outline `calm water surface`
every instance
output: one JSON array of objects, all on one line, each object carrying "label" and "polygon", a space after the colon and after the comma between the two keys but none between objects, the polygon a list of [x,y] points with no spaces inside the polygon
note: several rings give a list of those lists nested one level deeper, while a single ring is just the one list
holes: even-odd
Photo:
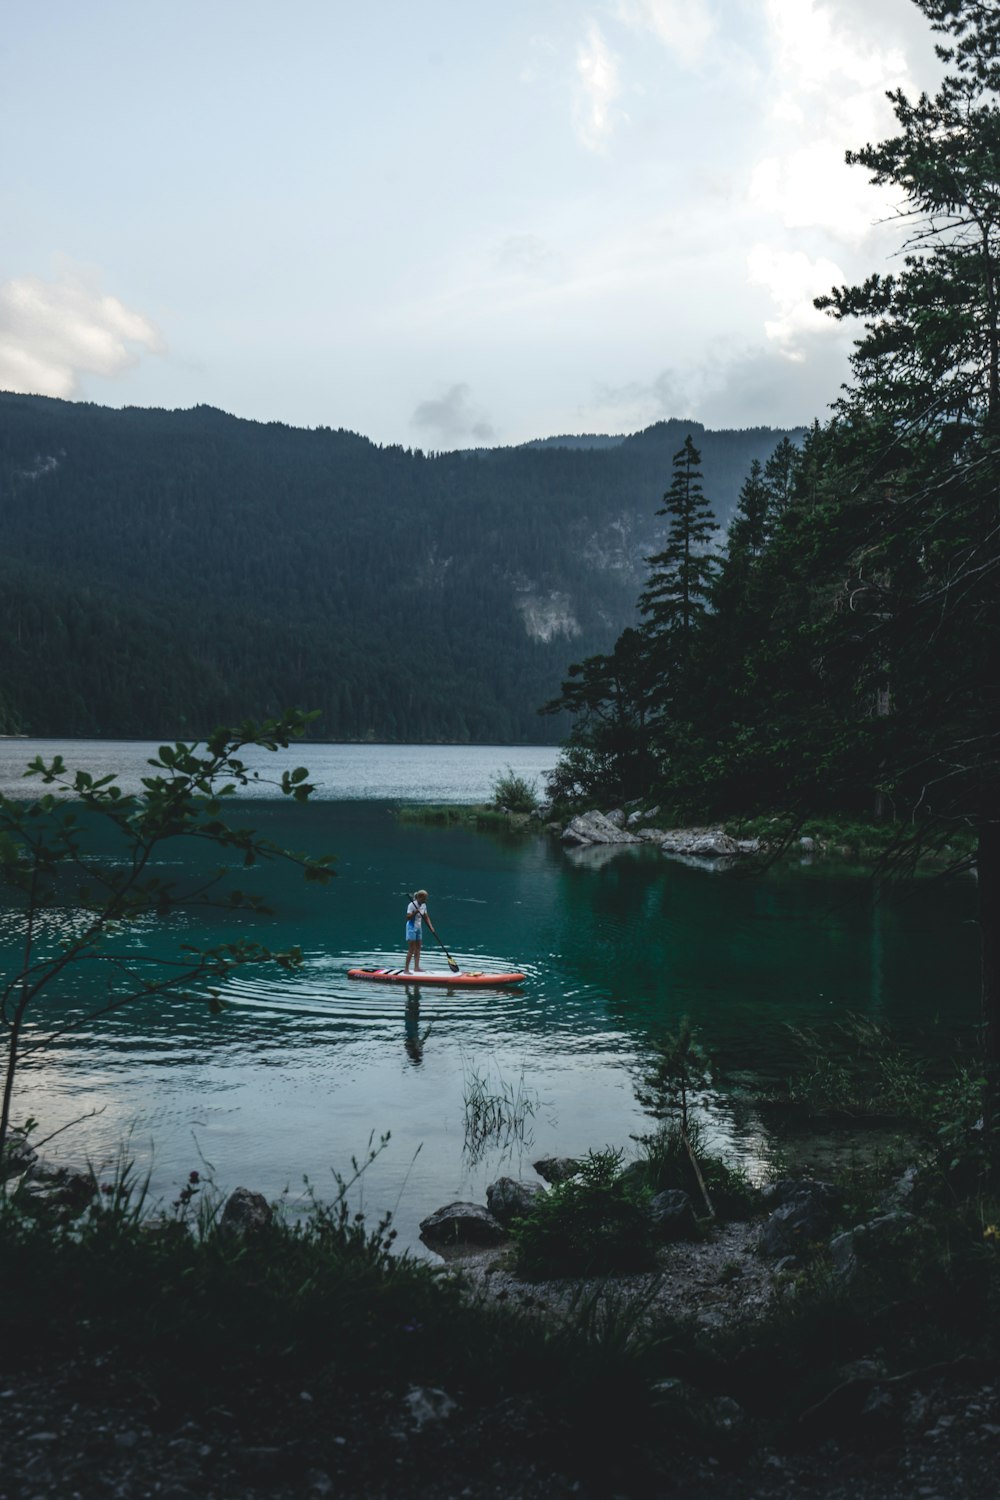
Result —
[{"label": "calm water surface", "polygon": [[[654,850],[568,852],[543,836],[513,838],[407,825],[393,815],[399,801],[482,801],[500,769],[539,777],[558,752],[538,747],[307,746],[289,753],[323,783],[318,802],[302,807],[275,800],[268,786],[256,787],[251,822],[286,847],[336,854],[338,878],[324,889],[309,887],[278,865],[240,873],[240,883],[269,899],[273,917],[186,916],[133,935],[147,956],[186,941],[209,944],[249,935],[273,947],[300,943],[306,964],[293,976],[258,968],[232,980],[222,1017],[186,1001],[137,1005],[63,1038],[22,1071],[14,1118],[35,1114],[44,1134],[99,1109],[45,1148],[52,1154],[103,1159],[128,1137],[132,1153],[152,1170],[154,1195],[170,1199],[189,1171],[210,1164],[219,1183],[300,1198],[306,1176],[322,1197],[374,1134],[391,1140],[364,1180],[366,1208],[394,1208],[402,1244],[414,1244],[419,1218],[455,1197],[483,1200],[486,1184],[504,1171],[515,1175],[539,1155],[621,1144],[650,1124],[635,1102],[634,1086],[650,1036],[688,1014],[729,1074],[781,1074],[789,1062],[788,1025],[823,1024],[850,1009],[939,1040],[972,1027],[977,1009],[977,945],[972,884],[924,884],[877,899],[865,880],[796,867],[754,877],[667,861]],[[434,923],[462,967],[528,972],[521,991],[410,990],[346,980],[351,965],[401,962],[405,897],[417,885],[428,888]],[[37,750],[92,770],[112,769],[133,786],[155,746],[9,741],[0,744],[0,790],[24,792],[20,769]],[[765,1122],[730,1092],[708,1104],[712,1135],[755,1171],[770,1163],[776,1148]],[[465,1099],[477,1078],[493,1092],[517,1092],[528,1105],[524,1138],[478,1145],[465,1132]],[[87,977],[78,973],[48,1005],[53,1021],[93,1001]],[[12,913],[0,913],[0,957],[10,963],[19,936]],[[181,877],[194,871],[190,851],[165,853]],[[50,920],[53,942],[74,916],[64,911]],[[446,967],[429,943],[424,966]]]}]

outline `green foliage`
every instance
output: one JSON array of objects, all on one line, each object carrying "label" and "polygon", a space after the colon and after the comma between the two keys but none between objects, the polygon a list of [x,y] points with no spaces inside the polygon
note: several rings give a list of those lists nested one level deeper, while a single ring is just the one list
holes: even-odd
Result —
[{"label": "green foliage", "polygon": [[491,782],[494,806],[499,809],[517,813],[530,813],[538,806],[539,800],[536,781],[527,778],[515,772],[509,765],[504,771],[497,774]]},{"label": "green foliage", "polygon": [[[225,883],[227,867],[187,885],[157,871],[156,857],[170,840],[191,839],[207,844],[241,868],[280,858],[298,868],[306,879],[324,882],[332,876],[332,856],[314,858],[286,851],[224,816],[238,788],[266,780],[242,758],[245,748],[276,750],[303,734],[312,716],[292,711],[273,721],[215,730],[203,746],[183,742],[160,746],[139,793],[124,793],[113,775],[95,778],[84,769],[70,774],[60,756],[32,761],[24,775],[50,789],[31,802],[0,797],[0,887],[24,934],[19,965],[0,981],[0,1037],[5,1055],[0,1130],[0,1158],[9,1128],[17,1067],[23,1057],[46,1047],[70,1029],[86,1025],[141,997],[186,998],[218,1012],[225,979],[238,967],[269,962],[288,970],[302,963],[298,948],[275,952],[252,940],[240,940],[206,949],[165,939],[166,952],[152,953],[145,935],[138,946],[130,936],[152,920],[170,932],[166,919],[192,902],[256,915],[266,910],[257,896]],[[46,1027],[41,1011],[81,963],[104,976],[102,1001],[90,1010]],[[314,789],[304,767],[284,772],[277,784],[282,795],[304,802]],[[41,917],[53,908],[73,913],[65,938],[53,943]],[[29,1017],[36,1023],[30,1042],[22,1036]]]},{"label": "green foliage", "polygon": [[800,1049],[802,1062],[788,1083],[788,1100],[815,1113],[916,1118],[924,1108],[928,1087],[926,1063],[898,1041],[888,1028],[854,1013],[832,1027],[821,1030],[789,1028]]},{"label": "green foliage", "polygon": [[[644,717],[631,720],[630,760],[654,762],[644,794],[701,818],[782,812],[791,830],[808,817],[884,822],[890,831],[879,856],[884,872],[909,874],[926,850],[957,868],[978,867],[983,959],[986,1075],[989,1109],[1000,1116],[1000,614],[995,605],[1000,565],[1000,187],[995,166],[1000,149],[1000,71],[997,18],[980,0],[916,0],[939,36],[947,72],[934,95],[890,94],[898,133],[848,155],[878,183],[892,188],[907,235],[899,267],[817,300],[836,319],[861,321],[851,375],[830,422],[812,427],[798,449],[782,442],[743,487],[715,581],[700,575],[701,599],[679,586],[684,537],[651,560],[656,570],[638,601],[659,631],[646,659]],[[620,761],[593,732],[585,714],[570,740],[584,754],[561,772],[564,784],[587,789],[594,802],[620,791]],[[690,450],[679,468],[675,521],[683,515],[684,477],[695,461]],[[948,858],[956,830],[976,844]],[[669,619],[684,623],[681,643]],[[559,706],[577,707],[566,690]]]},{"label": "green foliage", "polygon": [[576,1177],[557,1184],[533,1206],[532,1214],[514,1225],[517,1274],[534,1279],[573,1276],[592,1276],[653,1269],[655,1262],[655,1245],[651,1221],[627,1179],[622,1179],[622,1151],[608,1149],[587,1154]]},{"label": "green foliage", "polygon": [[664,672],[669,676],[672,662],[685,659],[689,653],[695,627],[705,613],[718,564],[709,549],[717,524],[702,490],[701,456],[688,434],[682,448],[673,456],[673,478],[658,514],[669,517],[666,543],[662,550],[646,559],[651,571],[639,599],[639,610],[646,618],[646,632],[655,655],[665,660]]},{"label": "green foliage", "polygon": [[654,680],[649,655],[649,641],[643,633],[630,627],[622,632],[610,654],[593,656],[571,665],[560,695],[542,708],[545,714],[568,711],[576,716],[571,738],[554,771],[548,775],[548,795],[558,802],[572,802],[600,791],[616,800],[629,798],[643,791],[655,766],[647,738]]},{"label": "green foliage", "polygon": [[744,1170],[732,1166],[722,1158],[706,1149],[702,1133],[696,1121],[690,1121],[685,1132],[677,1121],[663,1124],[654,1132],[634,1137],[641,1149],[640,1154],[627,1171],[635,1187],[653,1194],[670,1189],[688,1192],[698,1214],[702,1209],[702,1193],[692,1163],[693,1150],[717,1216],[723,1220],[746,1218],[756,1210],[757,1202],[753,1186]]},{"label": "green foliage", "polygon": [[[891,96],[899,127],[893,138],[852,153],[850,159],[896,191],[909,232],[901,269],[819,299],[832,315],[864,324],[852,360],[854,384],[842,395],[834,421],[811,429],[798,449],[786,440],[752,469],[740,495],[708,611],[690,615],[683,672],[675,649],[657,662],[649,691],[659,710],[647,716],[639,738],[656,763],[649,790],[711,816],[764,810],[889,821],[909,849],[944,840],[964,819],[985,833],[997,826],[1000,801],[1000,705],[995,688],[1000,637],[994,598],[1000,551],[995,509],[1000,461],[1000,194],[991,164],[1000,145],[995,30],[987,8],[964,0],[945,6],[919,0],[948,45],[941,54],[951,66],[937,93],[911,102],[899,90]],[[654,573],[640,602],[653,609]]]},{"label": "green foliage", "polygon": [[652,1059],[636,1092],[640,1103],[658,1119],[678,1118],[681,1131],[690,1131],[689,1109],[693,1092],[706,1085],[710,1077],[709,1059],[696,1040],[689,1018],[685,1016],[681,1020],[676,1033],[665,1032],[652,1042]]}]

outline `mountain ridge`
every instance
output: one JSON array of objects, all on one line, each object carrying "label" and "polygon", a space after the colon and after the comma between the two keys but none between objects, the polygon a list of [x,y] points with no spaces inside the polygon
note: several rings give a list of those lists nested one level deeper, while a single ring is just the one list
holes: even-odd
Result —
[{"label": "mountain ridge", "polygon": [[178,410],[97,405],[0,392],[0,501],[6,539],[0,566],[0,732],[158,736],[201,734],[220,721],[270,714],[290,703],[321,710],[316,733],[326,739],[510,742],[551,740],[559,725],[537,717],[537,707],[555,694],[571,660],[607,648],[631,618],[647,557],[661,536],[655,513],[669,480],[671,455],[689,430],[703,448],[705,488],[724,524],[752,457],[765,458],[788,429],[710,432],[694,423],[666,421],[598,449],[549,445],[431,454],[397,445],[381,446],[350,430],[248,420],[205,405]]}]

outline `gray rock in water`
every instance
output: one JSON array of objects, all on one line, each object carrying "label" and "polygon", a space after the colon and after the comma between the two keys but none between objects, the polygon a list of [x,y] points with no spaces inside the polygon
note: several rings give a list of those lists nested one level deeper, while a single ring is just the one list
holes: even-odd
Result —
[{"label": "gray rock in water", "polygon": [[445,1244],[470,1243],[486,1245],[497,1244],[506,1238],[506,1232],[502,1225],[485,1207],[472,1203],[457,1201],[441,1208],[420,1223],[421,1237],[429,1244]]},{"label": "gray rock in water", "polygon": [[562,834],[563,842],[571,844],[629,844],[639,842],[635,836],[619,828],[600,812],[592,811],[574,817]]},{"label": "gray rock in water", "polygon": [[612,810],[605,814],[606,819],[615,827],[620,830],[626,825],[626,815],[623,809],[618,808]]},{"label": "gray rock in water", "polygon": [[230,1195],[224,1206],[220,1222],[221,1227],[243,1238],[257,1234],[269,1227],[273,1217],[272,1209],[263,1195],[243,1187],[237,1187]]},{"label": "gray rock in water", "polygon": [[487,1208],[501,1224],[507,1225],[514,1219],[529,1215],[537,1205],[539,1199],[546,1196],[546,1189],[539,1183],[503,1177],[486,1187]]},{"label": "gray rock in water", "polygon": [[567,1180],[579,1174],[581,1164],[578,1159],[562,1157],[543,1158],[531,1164],[533,1168],[547,1183],[554,1184]]},{"label": "gray rock in water", "polygon": [[780,1194],[779,1202],[760,1232],[758,1253],[771,1260],[800,1255],[806,1247],[827,1238],[830,1234],[832,1213],[838,1196],[830,1184],[808,1181],[798,1181],[793,1192],[792,1184],[787,1181],[772,1185],[771,1201]]},{"label": "gray rock in water", "polygon": [[658,1236],[664,1240],[669,1241],[695,1237],[697,1233],[697,1223],[690,1195],[682,1190],[663,1190],[649,1201],[648,1210]]}]

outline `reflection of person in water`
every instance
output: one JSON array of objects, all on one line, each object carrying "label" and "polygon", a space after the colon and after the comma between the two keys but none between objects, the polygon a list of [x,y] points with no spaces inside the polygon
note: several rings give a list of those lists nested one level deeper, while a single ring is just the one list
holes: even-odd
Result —
[{"label": "reflection of person in water", "polygon": [[420,1036],[420,996],[418,988],[407,986],[407,996],[404,1019],[405,1049],[411,1061],[419,1065],[423,1058],[423,1044],[429,1031]]}]

